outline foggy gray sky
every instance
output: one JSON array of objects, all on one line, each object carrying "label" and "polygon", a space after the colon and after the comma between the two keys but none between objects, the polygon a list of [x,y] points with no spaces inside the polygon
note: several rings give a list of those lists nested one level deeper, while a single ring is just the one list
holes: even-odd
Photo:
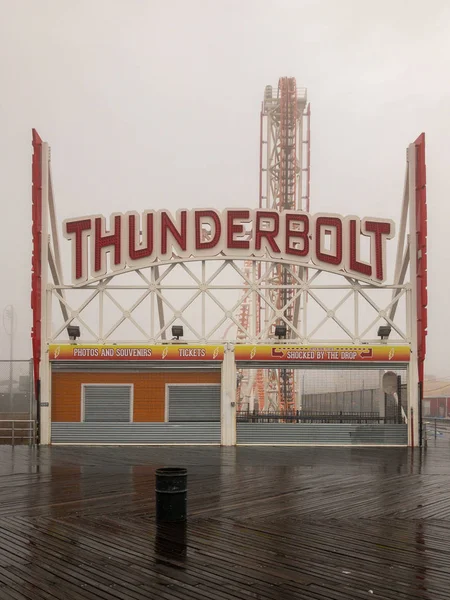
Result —
[{"label": "foggy gray sky", "polygon": [[[312,109],[312,187],[311,210],[389,217],[398,223],[404,175],[406,146],[425,130],[427,137],[429,240],[429,299],[428,372],[450,376],[447,343],[450,336],[448,263],[450,100],[450,6],[445,0],[370,2],[363,0],[171,0],[163,3],[150,0],[0,0],[0,73],[1,77],[0,114],[3,141],[0,152],[2,218],[0,222],[1,274],[0,309],[11,303],[15,305],[18,321],[15,358],[30,357],[31,128],[35,126],[52,148],[52,164],[59,219],[86,214],[154,208],[255,206],[258,199],[259,112],[265,84],[276,85],[280,76],[295,76],[298,85],[307,87]],[[8,358],[7,335],[0,329],[0,358]]]}]

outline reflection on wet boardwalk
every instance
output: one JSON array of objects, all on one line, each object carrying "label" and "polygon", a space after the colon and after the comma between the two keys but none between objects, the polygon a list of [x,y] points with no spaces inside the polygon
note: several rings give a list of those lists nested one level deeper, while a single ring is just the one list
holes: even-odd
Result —
[{"label": "reflection on wet boardwalk", "polygon": [[[346,600],[355,598],[430,599],[450,598],[450,444],[447,435],[436,443],[432,439],[426,452],[390,448],[259,448],[127,447],[59,447],[38,449],[0,447],[0,599],[149,600],[199,600],[267,599]],[[156,527],[154,498],[155,468],[163,466],[186,466],[189,471],[189,519],[187,525]]]}]

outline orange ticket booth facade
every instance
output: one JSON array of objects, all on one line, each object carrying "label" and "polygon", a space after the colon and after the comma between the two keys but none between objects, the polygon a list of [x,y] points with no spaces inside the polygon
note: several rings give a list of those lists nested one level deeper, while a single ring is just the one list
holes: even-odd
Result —
[{"label": "orange ticket booth facade", "polygon": [[220,414],[221,398],[221,370],[224,347],[200,345],[192,348],[182,345],[140,346],[53,345],[49,350],[52,369],[51,393],[52,443],[125,444],[129,443],[144,444],[178,443],[183,444],[221,444]]}]

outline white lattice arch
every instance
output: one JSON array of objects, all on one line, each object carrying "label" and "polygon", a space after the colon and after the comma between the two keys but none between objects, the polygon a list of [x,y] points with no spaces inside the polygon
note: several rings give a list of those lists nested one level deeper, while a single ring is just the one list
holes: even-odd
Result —
[{"label": "white lattice arch", "polygon": [[[289,286],[294,292],[287,305],[277,308],[271,300],[274,291],[279,291],[284,286],[275,286],[271,280],[271,270],[278,262],[269,260],[264,261],[270,266],[258,277],[257,260],[253,260],[253,269],[244,269],[244,260],[216,259],[212,260],[182,261],[176,260],[153,267],[120,273],[79,286],[71,285],[50,285],[52,313],[50,320],[53,324],[49,343],[67,341],[67,325],[79,323],[82,333],[81,341],[97,343],[157,343],[169,336],[171,326],[176,323],[185,326],[185,342],[215,343],[225,341],[236,343],[244,338],[248,343],[266,343],[272,341],[270,334],[274,324],[281,321],[286,324],[290,341],[303,344],[324,342],[356,344],[377,342],[376,327],[379,322],[389,322],[393,332],[391,342],[409,343],[411,338],[406,324],[405,313],[409,304],[411,288],[409,284],[379,285],[342,275],[331,274],[321,269],[309,269],[308,277],[303,279],[297,270],[292,269],[293,284]],[[264,319],[258,331],[254,318],[250,318],[246,329],[238,320],[237,313],[244,300],[250,304],[250,314],[255,316],[257,304],[261,306]],[[302,307],[298,323],[289,322],[283,315],[290,304],[299,300]],[[105,301],[114,304],[119,313],[114,321],[106,324]],[[130,326],[130,337],[117,336],[117,331],[126,321]],[[127,290],[139,293],[126,303],[118,296]],[[98,318],[92,325],[86,316],[94,305]],[[341,313],[351,303],[352,320],[341,318]],[[142,315],[143,304],[149,316],[147,327],[137,315]],[[134,283],[121,282],[125,276],[133,273]],[[222,298],[231,292],[234,302],[225,303]],[[361,318],[369,308],[373,316],[369,321]],[[393,319],[390,314],[394,306],[403,306],[403,310],[397,310]],[[58,302],[65,308],[62,319],[57,308]],[[309,316],[318,307],[321,318]],[[334,323],[334,334],[326,326],[330,323]],[[175,297],[182,297],[183,302],[174,302]],[[174,276],[179,283],[172,283]],[[189,310],[195,304],[196,311]],[[185,281],[179,281],[183,274]]]}]

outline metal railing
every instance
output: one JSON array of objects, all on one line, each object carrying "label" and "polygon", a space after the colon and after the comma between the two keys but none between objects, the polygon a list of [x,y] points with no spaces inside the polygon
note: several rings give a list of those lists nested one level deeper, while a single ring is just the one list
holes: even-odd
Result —
[{"label": "metal railing", "polygon": [[290,412],[237,411],[236,419],[238,423],[344,423],[367,424],[373,423],[382,424],[396,424],[406,422],[396,417],[382,417],[376,412],[334,412],[302,411],[298,410]]},{"label": "metal railing", "polygon": [[17,444],[23,444],[34,445],[36,442],[36,420],[9,420],[0,420],[0,444],[7,445],[11,444],[13,447]]},{"label": "metal railing", "polygon": [[[267,86],[266,85],[265,96],[265,100],[275,100],[279,99],[278,96],[278,84],[273,86]],[[298,99],[306,99],[307,95],[307,89],[308,88],[304,87],[296,86],[297,94]],[[272,89],[271,95],[269,95],[269,88],[271,87]]]},{"label": "metal railing", "polygon": [[428,441],[433,438],[436,439],[450,433],[450,419],[443,418],[429,417],[424,417],[422,426],[424,445],[426,446]]}]

